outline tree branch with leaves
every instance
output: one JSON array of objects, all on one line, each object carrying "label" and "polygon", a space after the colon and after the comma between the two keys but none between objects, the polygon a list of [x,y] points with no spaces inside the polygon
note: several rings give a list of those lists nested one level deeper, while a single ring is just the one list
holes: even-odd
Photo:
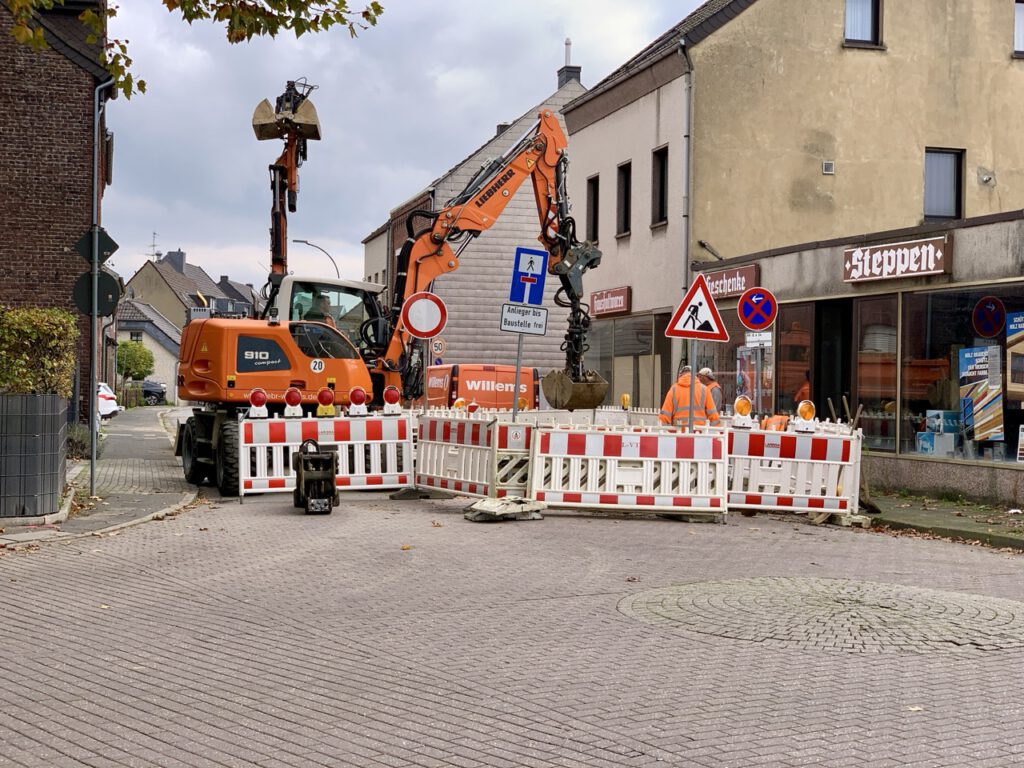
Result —
[{"label": "tree branch with leaves", "polygon": [[[347,29],[351,37],[356,37],[360,31],[376,25],[384,7],[378,2],[371,2],[360,11],[350,9],[347,0],[160,0],[170,13],[177,14],[186,22],[209,21],[224,26],[228,43],[246,42],[255,37],[275,37],[283,31],[290,31],[298,38],[308,33],[325,32],[335,27]],[[102,45],[98,59],[114,80],[114,88],[128,98],[137,93],[145,93],[146,83],[132,73],[133,61],[128,52],[128,40],[106,38],[106,31],[109,20],[117,16],[118,6],[98,1],[96,7],[82,12],[79,17],[89,31],[89,43]],[[35,20],[37,12],[63,6],[65,0],[4,0],[15,18],[11,33],[18,42],[39,50],[47,48],[44,30]]]}]

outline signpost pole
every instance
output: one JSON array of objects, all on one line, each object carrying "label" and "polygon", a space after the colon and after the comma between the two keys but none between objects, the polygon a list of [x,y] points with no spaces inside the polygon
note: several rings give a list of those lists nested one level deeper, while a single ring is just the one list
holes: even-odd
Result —
[{"label": "signpost pole", "polygon": [[687,363],[690,367],[691,381],[690,381],[688,414],[687,425],[687,432],[693,432],[694,421],[693,414],[695,403],[695,393],[697,378],[697,369],[695,363],[695,340],[691,338],[687,340]]},{"label": "signpost pole", "polygon": [[422,347],[422,391],[423,403],[422,411],[425,416],[428,408],[428,392],[427,388],[428,382],[428,360],[427,355],[430,350],[432,339],[424,339],[421,341]]},{"label": "signpost pole", "polygon": [[513,404],[513,409],[512,422],[516,424],[518,415],[522,356],[523,346],[523,334],[518,334],[516,362],[516,369],[514,381]]}]

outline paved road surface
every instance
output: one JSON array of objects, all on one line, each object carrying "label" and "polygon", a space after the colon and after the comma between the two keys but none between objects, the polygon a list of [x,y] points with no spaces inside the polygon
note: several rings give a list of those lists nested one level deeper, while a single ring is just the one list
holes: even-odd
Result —
[{"label": "paved road surface", "polygon": [[968,766],[982,768],[1024,763],[1024,557],[941,541],[899,539],[868,531],[815,527],[781,520],[734,518],[725,526],[549,514],[543,521],[484,525],[462,520],[463,501],[392,502],[383,494],[360,493],[330,516],[303,516],[280,496],[200,507],[103,538],[93,537],[0,556],[4,613],[0,641],[0,766],[391,766],[532,766]]}]

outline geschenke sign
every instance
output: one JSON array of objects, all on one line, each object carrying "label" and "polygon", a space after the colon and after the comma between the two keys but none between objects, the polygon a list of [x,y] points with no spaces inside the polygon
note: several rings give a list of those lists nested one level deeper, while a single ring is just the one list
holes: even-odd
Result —
[{"label": "geschenke sign", "polygon": [[741,295],[749,289],[759,285],[760,273],[759,265],[754,264],[723,270],[704,272],[711,295],[715,300]]},{"label": "geschenke sign", "polygon": [[951,272],[952,252],[952,240],[946,236],[925,239],[847,249],[843,253],[844,282],[856,283],[875,280],[925,276]]}]

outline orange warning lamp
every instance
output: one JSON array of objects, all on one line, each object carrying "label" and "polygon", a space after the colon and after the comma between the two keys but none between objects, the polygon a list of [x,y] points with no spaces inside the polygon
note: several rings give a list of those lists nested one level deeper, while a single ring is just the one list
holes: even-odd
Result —
[{"label": "orange warning lamp", "polygon": [[620,402],[622,409],[627,410],[631,407],[631,397],[630,393],[622,393],[620,396]]},{"label": "orange warning lamp", "polygon": [[752,402],[749,397],[742,395],[735,399],[733,406],[735,414],[745,417],[750,417],[752,410]]},{"label": "orange warning lamp", "polygon": [[520,396],[518,399],[518,406],[519,410],[526,410],[528,407],[528,399],[524,396]]},{"label": "orange warning lamp", "polygon": [[466,401],[464,397],[459,397],[452,404],[453,408],[458,409],[462,409],[466,408]]},{"label": "orange warning lamp", "polygon": [[802,400],[797,407],[797,413],[800,418],[810,422],[815,418],[816,410],[814,403],[809,400]]}]

